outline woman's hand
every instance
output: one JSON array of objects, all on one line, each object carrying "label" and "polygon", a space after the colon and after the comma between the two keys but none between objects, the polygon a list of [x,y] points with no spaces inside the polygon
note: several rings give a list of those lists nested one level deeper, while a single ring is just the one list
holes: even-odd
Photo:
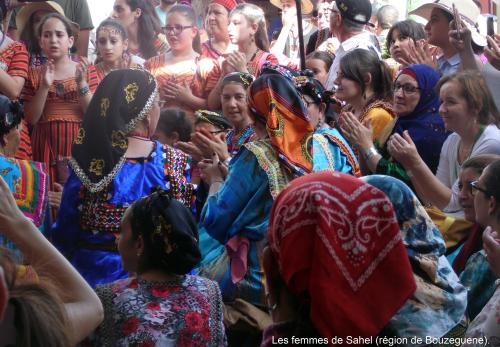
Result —
[{"label": "woman's hand", "polygon": [[44,87],[49,88],[53,83],[55,79],[55,67],[53,59],[49,59],[47,63],[44,67],[44,71],[43,75],[42,84]]},{"label": "woman's hand", "polygon": [[421,161],[420,155],[419,155],[416,147],[406,129],[403,133],[403,137],[396,133],[391,136],[388,142],[388,150],[391,157],[401,164],[406,169],[410,169]]},{"label": "woman's hand", "polygon": [[489,49],[487,46],[484,50],[486,56],[489,62],[495,69],[500,70],[500,35],[498,34],[493,35],[495,36],[487,36],[487,38],[489,45]]},{"label": "woman's hand", "polygon": [[401,58],[403,65],[420,64],[425,64],[429,66],[434,69],[438,68],[437,57],[438,51],[437,47],[430,45],[426,40],[420,40],[415,43],[413,40],[409,40],[409,50],[406,55],[406,58]]},{"label": "woman's hand", "polygon": [[202,161],[198,164],[201,172],[201,177],[207,184],[211,185],[218,182],[221,183],[223,182],[228,173],[228,169],[224,164],[220,162],[218,157],[216,153],[213,153],[212,159],[206,159]]},{"label": "woman's hand", "polygon": [[482,241],[483,239],[483,247],[487,256],[487,259],[489,263],[491,268],[498,278],[500,275],[500,250],[499,237],[497,232],[493,231],[491,227],[487,227],[483,232]]},{"label": "woman's hand", "polygon": [[229,54],[225,59],[234,71],[248,73],[246,57],[244,53],[238,52],[237,51]]},{"label": "woman's hand", "polygon": [[352,112],[341,112],[339,119],[339,124],[342,131],[343,135],[347,138],[351,145],[355,146],[363,152],[366,151],[373,146],[372,135],[372,131],[371,127],[367,127],[360,122],[357,118]]},{"label": "woman's hand", "polygon": [[225,133],[220,134],[220,136],[215,136],[209,133],[206,129],[202,129],[202,130],[195,133],[192,137],[192,142],[200,149],[203,154],[204,158],[209,158],[214,152],[219,156],[220,161],[224,162],[230,156],[228,151],[226,142]]},{"label": "woman's hand", "polygon": [[[459,19],[456,25],[454,20],[450,22],[449,39],[450,42],[459,53],[468,49],[472,51],[472,45],[471,32],[465,24],[461,19]],[[454,18],[459,18],[461,17],[458,16]]]},{"label": "woman's hand", "polygon": [[163,88],[163,94],[166,99],[170,101],[174,101],[178,103],[184,104],[188,104],[192,99],[193,95],[190,87],[186,81],[182,84],[177,84],[171,81],[168,81]]},{"label": "woman's hand", "polygon": [[204,158],[202,151],[193,143],[191,142],[185,142],[179,141],[174,144],[174,147],[184,152],[189,155],[190,155],[194,162],[201,162]]},{"label": "woman's hand", "polygon": [[80,62],[76,67],[75,74],[75,78],[78,85],[81,88],[88,85],[87,82],[87,75],[88,67],[89,63],[87,59],[82,57]]},{"label": "woman's hand", "polygon": [[48,194],[49,205],[54,208],[58,209],[60,206],[62,198],[63,187],[60,183],[54,182],[54,189],[53,191],[49,191]]}]

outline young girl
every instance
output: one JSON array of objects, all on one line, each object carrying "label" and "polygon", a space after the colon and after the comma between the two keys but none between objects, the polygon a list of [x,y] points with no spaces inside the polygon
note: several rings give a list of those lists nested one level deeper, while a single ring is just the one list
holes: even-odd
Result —
[{"label": "young girl", "polygon": [[[269,53],[269,43],[264,11],[259,7],[253,4],[245,3],[236,6],[230,13],[230,21],[228,29],[231,43],[237,45],[238,50],[226,56],[221,64],[222,72],[222,77],[231,72],[240,72],[249,73],[255,76],[259,75],[261,67],[268,61],[278,65],[278,60],[273,54]],[[210,109],[216,109],[220,107],[221,79],[216,88],[214,88],[210,94],[208,105]]]},{"label": "young girl", "polygon": [[342,111],[350,112],[362,123],[366,125],[370,123],[372,130],[372,136],[373,140],[379,140],[384,135],[382,130],[396,117],[392,109],[392,76],[387,64],[380,60],[376,53],[362,49],[355,49],[344,56],[340,62],[340,70],[334,83],[338,86],[335,95],[338,99],[346,103]]},{"label": "young girl", "polygon": [[209,91],[213,89],[216,84],[220,74],[219,68],[212,59],[201,58],[199,53],[193,48],[200,45],[194,10],[188,5],[175,5],[168,12],[165,30],[171,50],[165,54],[157,56],[145,62],[145,67],[158,81],[160,92],[160,98],[166,108],[182,108],[191,118],[196,110],[206,108],[206,101]]},{"label": "young girl", "polygon": [[128,38],[127,33],[123,26],[117,21],[108,19],[102,22],[98,27],[96,36],[97,40],[97,51],[99,63],[95,65],[99,84],[109,72],[116,69],[135,67],[139,67],[140,65],[134,62],[136,56],[131,55],[127,53],[128,43]]},{"label": "young girl", "polygon": [[165,37],[161,32],[161,25],[157,15],[149,1],[145,0],[115,0],[111,17],[120,22],[127,31],[129,40],[129,47],[130,53],[138,56],[144,59],[148,59],[166,52],[168,47]]},{"label": "young girl", "polygon": [[306,68],[312,71],[314,75],[314,78],[318,80],[323,85],[325,84],[328,73],[331,66],[333,62],[333,55],[325,51],[316,51],[306,56]]},{"label": "young girl", "polygon": [[33,155],[34,160],[50,165],[51,183],[64,181],[64,165],[61,165],[61,160],[71,156],[71,146],[77,135],[84,111],[91,99],[91,93],[95,90],[97,83],[95,69],[92,65],[86,70],[70,59],[69,50],[73,46],[74,40],[71,24],[67,18],[57,13],[51,13],[44,17],[39,26],[39,39],[42,50],[49,60],[46,65],[30,69],[24,92],[26,120],[34,127],[32,135]]}]

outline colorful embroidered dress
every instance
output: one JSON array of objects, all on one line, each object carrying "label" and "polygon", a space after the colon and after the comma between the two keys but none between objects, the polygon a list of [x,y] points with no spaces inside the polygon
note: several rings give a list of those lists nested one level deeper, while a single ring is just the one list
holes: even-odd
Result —
[{"label": "colorful embroidered dress", "polygon": [[[168,42],[165,35],[161,33],[159,33],[154,40],[154,46],[158,55],[161,55],[165,53],[169,50],[169,47]],[[141,49],[129,49],[129,53],[133,55],[135,55],[143,59],[146,59],[140,50]]]},{"label": "colorful embroidered dress", "polygon": [[[28,76],[28,53],[24,44],[14,41],[8,44],[0,51],[0,68],[7,72],[11,77],[20,77],[26,80]],[[22,119],[21,140],[18,150],[16,154],[16,158],[21,159],[32,159],[32,155],[31,142],[26,121]]]},{"label": "colorful embroidered dress", "polygon": [[260,76],[260,71],[264,64],[268,62],[272,64],[280,64],[276,56],[268,52],[259,49],[254,55],[247,63],[247,67],[248,73],[256,77]]},{"label": "colorful embroidered dress", "polygon": [[96,331],[92,338],[94,346],[104,347],[127,346],[143,346],[156,347],[177,346],[181,347],[196,346],[227,346],[223,321],[223,311],[220,291],[216,283],[200,277],[185,275],[176,280],[165,282],[148,282],[131,278],[118,281],[114,283],[97,287],[96,291],[103,304],[105,319]]},{"label": "colorful embroidered dress", "polygon": [[256,136],[252,126],[248,126],[240,134],[236,134],[235,130],[233,129],[228,132],[226,136],[226,140],[228,147],[228,151],[231,156],[235,156],[244,144],[255,140]]},{"label": "colorful embroidered dress", "polygon": [[324,170],[331,170],[359,176],[360,174],[358,162],[356,156],[348,143],[338,131],[334,128],[321,128],[316,130],[313,136],[313,171],[316,172]]},{"label": "colorful embroidered dress", "polygon": [[[47,231],[47,221],[45,217],[48,209],[48,175],[45,165],[41,163],[25,160],[11,159],[0,155],[0,174],[9,187],[15,198],[18,206],[26,217],[27,217],[43,232]],[[15,256],[21,261],[22,255],[17,249],[13,243],[0,235],[0,244],[10,249],[15,250]]]},{"label": "colorful embroidered dress", "polygon": [[[78,93],[78,87],[75,78],[68,78],[70,79],[54,81],[50,87],[41,117],[33,129],[32,137],[33,157],[35,161],[39,161],[46,164],[49,168],[51,182],[59,181],[57,166],[56,161],[61,158],[67,158],[71,156],[71,147],[77,136],[83,118],[83,114]],[[30,68],[28,78],[23,93],[25,102],[29,102],[35,95],[38,90],[42,80],[43,67]],[[94,67],[90,66],[87,73],[87,79],[91,92],[94,92],[97,86],[96,72]]]},{"label": "colorful embroidered dress", "polygon": [[179,151],[155,141],[155,149],[148,158],[133,160],[126,160],[108,187],[97,193],[90,193],[84,186],[72,169],[64,190],[61,205],[56,222],[52,229],[53,241],[57,248],[65,254],[75,267],[92,286],[99,284],[108,283],[128,276],[127,272],[122,268],[120,256],[117,251],[115,242],[120,230],[120,221],[127,207],[138,199],[149,194],[153,188],[158,186],[168,188],[174,198],[190,206],[193,191],[193,187],[189,182],[189,171],[188,156]]},{"label": "colorful embroidered dress", "polygon": [[194,96],[205,99],[207,98],[210,92],[216,85],[220,76],[220,67],[211,59],[199,57],[190,62],[186,61],[182,63],[175,64],[175,66],[167,66],[165,55],[160,55],[147,60],[143,67],[150,72],[157,80],[160,93],[160,100],[165,101],[164,108],[180,108],[192,116],[196,110],[186,106],[178,102],[166,100],[162,90],[168,81],[182,86],[186,84],[189,86]]}]

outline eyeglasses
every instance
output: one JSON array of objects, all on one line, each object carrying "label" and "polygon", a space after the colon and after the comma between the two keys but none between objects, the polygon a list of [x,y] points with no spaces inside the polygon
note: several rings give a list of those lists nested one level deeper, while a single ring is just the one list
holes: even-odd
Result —
[{"label": "eyeglasses", "polygon": [[402,89],[404,94],[413,94],[417,92],[420,88],[413,86],[415,85],[407,84],[403,84],[395,83],[393,88],[393,92],[397,92],[398,90]]},{"label": "eyeglasses", "polygon": [[184,30],[189,28],[193,28],[193,26],[186,26],[177,25],[173,26],[167,26],[163,27],[165,34],[169,34],[172,33],[173,35],[177,35],[181,34]]},{"label": "eyeglasses", "polygon": [[488,197],[492,195],[484,188],[480,187],[479,188],[478,181],[472,181],[474,182],[470,182],[471,190],[472,195],[475,195],[477,191],[481,191],[483,193]]}]

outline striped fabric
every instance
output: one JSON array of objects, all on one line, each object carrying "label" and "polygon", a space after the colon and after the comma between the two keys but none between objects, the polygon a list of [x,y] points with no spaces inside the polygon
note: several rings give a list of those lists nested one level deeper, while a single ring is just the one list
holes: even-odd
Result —
[{"label": "striped fabric", "polygon": [[[0,53],[0,60],[4,63],[7,68],[7,73],[13,77],[20,77],[26,80],[28,73],[28,65],[29,59],[26,47],[20,42],[13,41],[6,46]],[[18,159],[32,159],[31,143],[26,122],[22,121],[21,140],[19,148],[15,156]]]},{"label": "striped fabric", "polygon": [[187,61],[182,64],[175,64],[175,67],[168,66],[165,61],[165,55],[161,55],[152,58],[146,61],[144,67],[157,79],[160,92],[160,100],[165,101],[164,108],[179,108],[185,111],[189,116],[193,117],[195,109],[189,107],[178,102],[167,101],[164,92],[165,85],[169,82],[173,82],[178,85],[183,85],[186,83],[190,88],[194,96],[205,99],[207,98],[210,91],[214,88],[217,83],[221,73],[219,66],[214,60],[207,58],[203,58],[199,57],[191,62]]},{"label": "striped fabric", "polygon": [[[71,78],[65,80],[55,81],[50,87],[42,116],[38,122],[34,127],[32,137],[33,157],[35,161],[39,161],[46,164],[50,169],[51,184],[55,181],[59,181],[57,171],[56,162],[58,158],[66,158],[71,156],[71,146],[78,133],[79,127],[83,118],[83,114],[79,100],[78,87],[75,78]],[[35,94],[39,87],[42,77],[42,67],[36,67],[29,70],[28,79],[23,92],[23,97],[27,104]],[[87,79],[91,92],[95,92],[98,84],[95,67],[90,65],[87,72]]]}]

